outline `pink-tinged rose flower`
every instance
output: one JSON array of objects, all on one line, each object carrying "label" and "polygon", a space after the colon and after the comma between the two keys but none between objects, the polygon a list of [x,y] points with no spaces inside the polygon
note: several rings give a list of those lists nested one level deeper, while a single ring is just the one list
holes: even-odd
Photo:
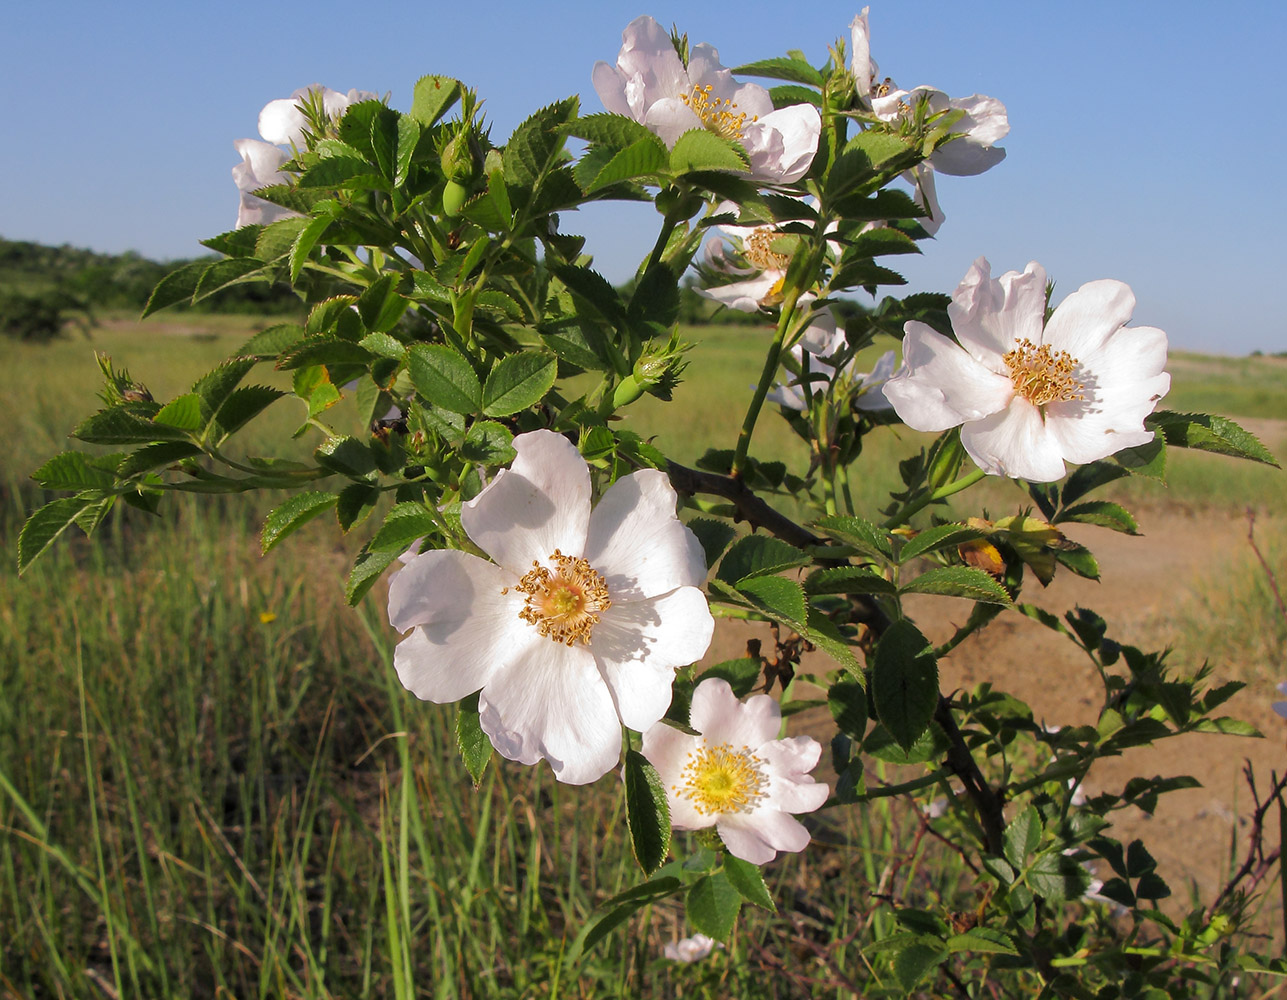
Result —
[{"label": "pink-tinged rose flower", "polygon": [[756,865],[771,861],[780,851],[802,851],[811,840],[808,831],[792,814],[817,810],[829,796],[829,788],[807,774],[818,764],[821,748],[817,741],[806,736],[778,740],[781,715],[777,702],[762,693],[740,703],[725,680],[712,678],[699,683],[693,693],[689,723],[698,735],[690,735],[661,722],[644,732],[642,752],[656,769],[665,786],[672,824],[678,830],[694,830],[714,826],[730,854]]},{"label": "pink-tinged rose flower", "polygon": [[670,703],[675,669],[700,659],[709,645],[714,623],[701,589],[707,571],[700,543],[676,516],[676,495],[664,473],[648,469],[621,477],[592,509],[589,468],[570,441],[544,429],[515,437],[516,460],[461,510],[462,523],[471,540],[495,562],[455,550],[435,550],[415,556],[391,581],[388,620],[406,636],[396,647],[394,665],[403,684],[420,699],[452,703],[478,690],[481,726],[501,756],[527,764],[546,759],[559,781],[575,784],[591,782],[613,768],[619,759],[622,724],[643,732],[659,720]]},{"label": "pink-tinged rose flower", "polygon": [[960,425],[962,446],[984,472],[1040,482],[1055,481],[1065,474],[1065,461],[1084,464],[1153,440],[1143,423],[1169,389],[1166,333],[1152,327],[1127,327],[1136,303],[1129,286],[1114,280],[1091,281],[1067,297],[1045,323],[1046,271],[1034,261],[1022,273],[1012,271],[992,280],[987,259],[978,258],[954,293],[949,311],[956,342],[915,320],[905,323],[904,364],[883,389],[903,422],[921,431],[940,431]]},{"label": "pink-tinged rose flower", "polygon": [[683,133],[703,127],[743,146],[750,158],[750,176],[765,183],[786,184],[802,179],[812,163],[821,131],[820,112],[812,104],[798,104],[775,110],[769,92],[758,84],[740,83],[721,65],[717,50],[704,42],[692,48],[687,67],[681,60],[668,33],[651,17],[643,16],[632,21],[622,33],[622,46],[614,66],[599,60],[592,71],[592,82],[607,111],[641,122],[672,148]]}]

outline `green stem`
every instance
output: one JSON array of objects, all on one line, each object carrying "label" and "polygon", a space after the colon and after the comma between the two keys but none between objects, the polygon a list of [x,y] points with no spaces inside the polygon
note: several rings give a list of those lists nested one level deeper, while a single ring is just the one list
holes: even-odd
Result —
[{"label": "green stem", "polygon": [[665,249],[676,226],[682,219],[667,213],[664,217],[662,226],[645,268],[645,273],[660,262]]},{"label": "green stem", "polygon": [[892,528],[905,523],[916,513],[933,503],[968,488],[983,479],[986,474],[982,469],[976,469],[952,483],[931,492],[924,493],[908,503],[895,514],[884,522],[883,528]]},{"label": "green stem", "polygon": [[774,339],[766,353],[764,366],[741,427],[731,468],[731,475],[735,478],[740,478],[746,462],[751,436],[771,384],[778,371],[783,344],[792,325],[792,320],[801,291],[793,287],[787,290],[782,305],[778,324]]}]

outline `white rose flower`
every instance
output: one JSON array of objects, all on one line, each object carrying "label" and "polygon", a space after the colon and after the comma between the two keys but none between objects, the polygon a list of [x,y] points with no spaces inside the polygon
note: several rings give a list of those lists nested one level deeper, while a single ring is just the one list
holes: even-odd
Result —
[{"label": "white rose flower", "polygon": [[821,130],[820,112],[811,104],[796,104],[775,111],[769,92],[759,85],[738,83],[720,62],[717,50],[704,42],[692,48],[687,68],[675,50],[669,34],[651,17],[643,16],[632,21],[622,33],[622,46],[615,65],[597,61],[592,74],[592,82],[607,111],[632,118],[650,129],[670,148],[686,131],[705,128],[742,145],[749,156],[751,177],[769,183],[789,184],[804,176],[813,160]]},{"label": "white rose flower", "polygon": [[1084,464],[1153,440],[1143,422],[1170,388],[1170,377],[1165,371],[1168,341],[1164,332],[1152,327],[1126,327],[1136,302],[1128,285],[1116,280],[1091,281],[1067,297],[1043,325],[1047,281],[1044,269],[1033,261],[1023,273],[1011,271],[993,281],[986,258],[978,258],[954,293],[949,312],[957,343],[915,320],[905,323],[904,364],[883,389],[902,421],[920,431],[941,431],[960,424],[963,448],[984,472],[1044,483],[1062,478],[1065,461]]},{"label": "white rose flower", "polygon": [[808,831],[792,814],[817,810],[829,796],[829,788],[807,774],[819,761],[821,745],[810,736],[778,739],[781,715],[777,702],[763,693],[740,703],[727,682],[713,677],[698,684],[693,694],[689,724],[699,735],[689,735],[662,722],[643,733],[642,752],[655,767],[666,789],[672,825],[681,831],[715,827],[728,852],[755,865],[771,861],[779,851],[802,851],[811,840]]},{"label": "white rose flower", "polygon": [[723,948],[723,944],[718,944],[715,940],[698,932],[691,937],[668,943],[664,946],[663,953],[667,959],[684,963],[692,963],[707,957],[715,947]]},{"label": "white rose flower", "polygon": [[516,460],[461,510],[461,521],[470,538],[496,562],[454,550],[436,550],[415,556],[391,581],[388,619],[400,631],[411,630],[395,650],[395,667],[403,684],[420,699],[452,703],[478,690],[481,726],[501,756],[527,764],[547,759],[558,780],[576,785],[593,781],[617,765],[623,724],[641,732],[657,722],[670,704],[675,668],[697,661],[709,646],[714,624],[702,590],[706,563],[697,538],[676,518],[676,495],[664,473],[647,469],[620,478],[591,511],[590,471],[574,446],[560,435],[544,429],[515,437]]},{"label": "white rose flower", "polygon": [[[704,247],[705,264],[710,270],[742,279],[724,284],[697,288],[698,294],[738,311],[755,312],[762,307],[772,307],[781,301],[784,279],[792,258],[778,242],[783,235],[776,226],[726,224],[716,227],[720,236],[709,240]],[[715,210],[714,215],[737,214],[739,207],[731,202],[722,202]],[[828,246],[838,256],[841,249],[839,242],[829,239]],[[825,232],[830,233],[837,231],[838,222],[831,222]]]},{"label": "white rose flower", "polygon": [[984,172],[1005,158],[1005,150],[995,145],[1010,131],[1005,104],[994,98],[977,94],[964,98],[952,98],[933,87],[919,86],[910,91],[894,90],[872,97],[873,112],[884,121],[893,121],[909,113],[911,108],[924,99],[932,114],[961,109],[965,114],[951,127],[957,136],[936,148],[927,161],[936,170],[944,174],[966,176]]},{"label": "white rose flower", "polygon": [[857,409],[871,412],[890,409],[890,404],[883,396],[882,387],[894,372],[896,356],[892,350],[884,353],[870,373],[855,373],[852,359],[838,374],[835,367],[822,359],[832,357],[846,346],[844,331],[838,330],[834,316],[828,310],[819,314],[817,319],[790,350],[791,356],[795,359],[801,374],[787,383],[778,383],[767,395],[766,400],[803,413],[808,408],[804,384],[808,380],[811,394],[823,391],[826,384],[838,381],[857,384],[853,394],[853,404]]},{"label": "white rose flower", "polygon": [[351,104],[379,98],[374,93],[352,89],[346,94],[331,89],[318,84],[312,84],[293,92],[290,97],[271,101],[262,109],[258,119],[258,127],[263,140],[280,145],[292,145],[299,148],[304,148],[304,132],[309,125],[301,108],[301,102],[307,99],[310,94],[320,94],[325,111],[331,119],[338,120]]},{"label": "white rose flower", "polygon": [[232,176],[240,192],[240,201],[236,228],[253,224],[265,224],[296,215],[293,211],[254,196],[253,192],[265,187],[290,182],[290,177],[279,169],[289,155],[276,146],[253,139],[234,140],[234,148],[242,157],[243,162],[232,167]]}]

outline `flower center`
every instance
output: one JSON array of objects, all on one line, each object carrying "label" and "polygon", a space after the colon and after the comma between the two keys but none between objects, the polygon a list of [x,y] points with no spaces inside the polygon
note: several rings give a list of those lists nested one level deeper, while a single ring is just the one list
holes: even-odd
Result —
[{"label": "flower center", "polygon": [[698,812],[704,815],[738,812],[749,812],[764,796],[764,777],[761,767],[763,761],[752,754],[747,746],[735,751],[729,743],[715,746],[702,745],[701,749],[690,755],[677,784],[672,789],[676,794],[689,798]]},{"label": "flower center", "polygon": [[599,622],[601,613],[612,606],[605,581],[584,558],[565,556],[557,548],[548,560],[555,565],[553,570],[533,561],[533,568],[520,579],[515,589],[527,595],[525,606],[519,613],[519,618],[536,626],[539,634],[569,646],[578,640],[588,645],[593,627]]},{"label": "flower center", "polygon": [[777,270],[785,271],[791,260],[790,256],[772,249],[772,243],[782,235],[769,227],[759,227],[743,240],[743,252],[748,262],[761,271]]},{"label": "flower center", "polygon": [[[708,84],[704,86],[694,85],[690,93],[680,95],[679,99],[689,107],[699,117],[706,128],[731,141],[741,141],[747,121],[747,112],[737,112],[737,105],[731,99],[712,97],[712,85]],[[750,122],[758,121],[758,116],[751,116]]]},{"label": "flower center", "polygon": [[1073,377],[1079,362],[1065,351],[1052,352],[1049,346],[1038,347],[1025,338],[1003,357],[1016,392],[1038,407],[1051,403],[1084,399],[1083,385]]}]

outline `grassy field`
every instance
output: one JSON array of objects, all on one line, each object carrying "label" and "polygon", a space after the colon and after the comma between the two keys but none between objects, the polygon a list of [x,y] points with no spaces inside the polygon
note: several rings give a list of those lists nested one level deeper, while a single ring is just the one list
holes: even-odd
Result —
[{"label": "grassy field", "polygon": [[[891,919],[871,894],[891,892],[960,910],[976,905],[949,852],[925,837],[916,810],[893,800],[816,819],[816,846],[768,869],[780,913],[747,912],[729,948],[692,967],[662,960],[663,943],[690,933],[673,907],[630,921],[575,966],[566,961],[566,946],[596,905],[637,878],[622,833],[621,798],[608,778],[590,790],[561,788],[543,769],[496,765],[475,791],[455,752],[451,709],[418,703],[400,688],[389,665],[393,639],[376,593],[356,612],[343,606],[342,582],[355,545],[330,524],[314,522],[267,560],[258,555],[257,529],[270,497],[177,501],[158,522],[132,510],[111,520],[96,540],[63,542],[19,581],[9,558],[0,575],[0,997],[706,997],[847,997],[884,968],[862,953],[863,930]],[[106,351],[161,398],[175,394],[252,332],[244,319],[190,317],[101,327],[90,344],[77,339],[40,348],[0,343],[0,387],[12,419],[0,461],[0,528],[11,556],[24,511],[41,498],[26,474],[65,445],[66,432],[91,409],[99,377],[91,350]],[[626,423],[684,462],[697,458],[699,442],[731,447],[759,365],[755,330],[710,328],[690,332],[703,345],[671,408],[647,398],[630,411]],[[1180,358],[1170,405],[1251,417],[1280,456],[1286,451],[1287,361]],[[1187,453],[1172,459],[1173,490],[1188,504],[1287,509],[1282,472]],[[890,459],[922,446],[918,435],[877,435],[862,458],[858,506],[875,507],[889,486]],[[803,449],[776,417],[766,415],[752,451],[805,466]],[[265,446],[299,418],[284,403],[277,423],[251,429]],[[1017,509],[1024,495],[999,483],[987,502]],[[1266,599],[1251,593],[1230,613],[1251,622]],[[1128,500],[1166,503],[1165,491],[1130,486]]]}]

